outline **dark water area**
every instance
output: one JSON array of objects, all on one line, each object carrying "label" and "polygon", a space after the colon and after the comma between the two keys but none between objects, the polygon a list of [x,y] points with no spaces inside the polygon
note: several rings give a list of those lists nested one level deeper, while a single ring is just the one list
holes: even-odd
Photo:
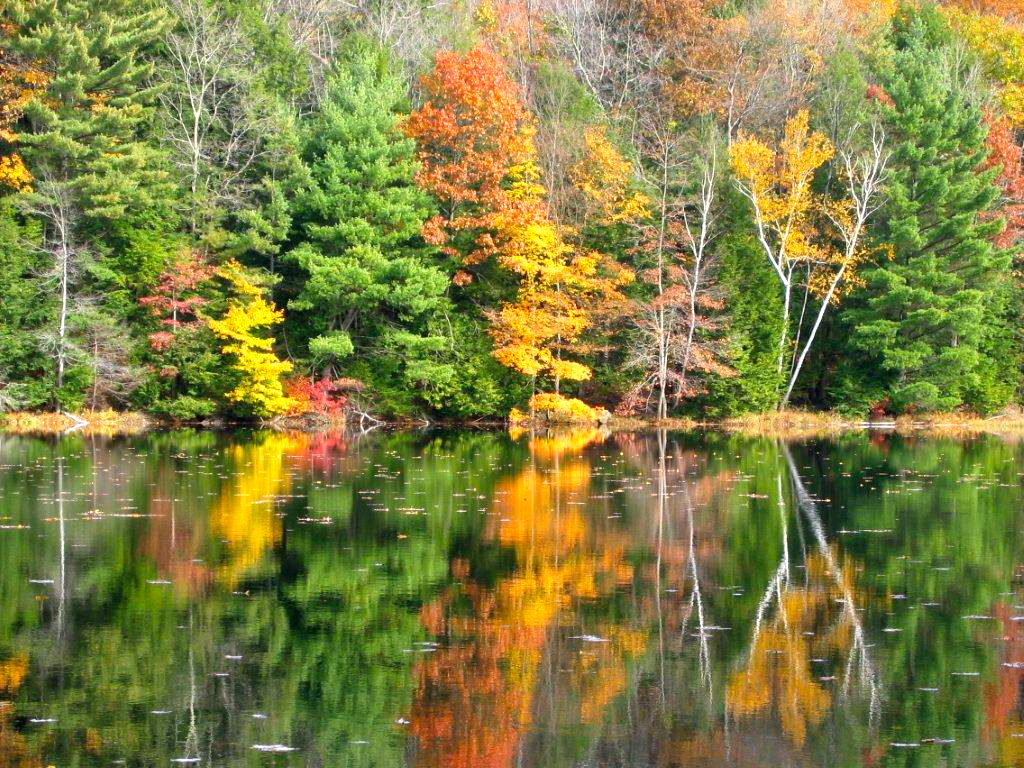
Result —
[{"label": "dark water area", "polygon": [[180,431],[131,438],[0,436],[0,767],[160,765],[502,768],[728,766],[1024,766],[1024,616],[1022,488],[1024,443],[988,436],[959,440],[858,433],[827,441],[785,442],[709,433],[520,435],[483,432],[377,434],[363,437]]}]

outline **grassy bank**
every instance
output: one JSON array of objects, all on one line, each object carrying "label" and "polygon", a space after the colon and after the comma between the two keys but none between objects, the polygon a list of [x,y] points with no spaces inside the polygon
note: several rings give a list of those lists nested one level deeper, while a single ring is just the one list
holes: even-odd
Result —
[{"label": "grassy bank", "polygon": [[13,412],[0,415],[0,429],[11,434],[59,434],[71,431],[80,431],[86,434],[132,434],[141,432],[153,425],[152,420],[144,414],[136,412],[122,412],[111,410],[100,410],[96,411],[84,411],[73,414],[62,412]]},{"label": "grassy bank", "polygon": [[[662,421],[614,417],[605,426],[613,431],[664,429],[671,430],[721,430],[738,434],[795,440],[831,436],[846,432],[871,429],[902,433],[959,436],[982,434],[1024,435],[1024,411],[1014,407],[989,418],[967,413],[935,413],[869,421],[848,418],[834,412],[792,410],[745,415],[718,421],[700,421],[682,418]],[[0,415],[0,430],[12,434],[59,434],[70,432],[107,435],[136,434],[151,428],[176,426],[137,412],[99,411],[81,411],[75,414],[48,412],[14,412]],[[315,417],[307,415],[284,417],[262,425],[271,428],[315,432],[344,430],[346,426],[358,427],[359,419],[350,420],[347,426],[344,418]],[[374,425],[396,428],[422,428],[430,422],[385,423],[373,420]],[[445,427],[504,428],[505,424],[496,422],[485,424],[444,424]],[[551,429],[554,424],[541,424],[536,428]],[[227,422],[217,426],[231,427]],[[573,428],[567,423],[560,428]]]},{"label": "grassy bank", "polygon": [[1024,435],[1024,413],[1018,408],[1008,408],[998,414],[988,417],[982,417],[975,414],[958,412],[944,412],[865,420],[852,419],[833,412],[816,412],[793,410],[748,415],[705,424],[707,428],[719,428],[736,433],[792,439],[827,436],[849,431],[869,429],[891,431],[899,433],[962,436],[977,434],[991,434]]},{"label": "grassy bank", "polygon": [[719,428],[732,432],[760,436],[775,436],[796,439],[830,435],[858,428],[856,423],[832,412],[816,412],[796,410],[787,410],[755,414],[750,414],[706,424],[708,428]]}]

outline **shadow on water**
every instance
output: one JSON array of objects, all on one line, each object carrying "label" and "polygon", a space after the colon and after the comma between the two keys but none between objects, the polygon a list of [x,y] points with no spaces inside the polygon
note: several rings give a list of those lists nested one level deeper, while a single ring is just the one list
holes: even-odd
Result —
[{"label": "shadow on water", "polygon": [[1021,447],[998,438],[922,439],[859,433],[803,444],[712,433],[615,433],[592,431],[539,435],[478,432],[342,434],[166,432],[117,439],[72,434],[55,440],[0,436],[0,766],[159,764],[502,767],[1018,765],[1024,757],[1024,591],[1021,584]]}]

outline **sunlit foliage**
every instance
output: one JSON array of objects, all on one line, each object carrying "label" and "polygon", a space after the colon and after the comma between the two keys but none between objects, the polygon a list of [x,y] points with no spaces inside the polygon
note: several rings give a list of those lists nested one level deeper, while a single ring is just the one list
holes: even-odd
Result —
[{"label": "sunlit foliage", "polygon": [[237,262],[229,261],[217,274],[229,284],[232,293],[225,315],[219,319],[210,319],[206,322],[214,334],[224,342],[221,351],[228,359],[237,377],[237,385],[227,394],[227,398],[260,417],[271,417],[288,411],[295,403],[283,393],[282,377],[293,369],[292,363],[279,359],[273,351],[273,338],[259,334],[283,320],[283,313],[265,299],[263,289],[256,285]]}]

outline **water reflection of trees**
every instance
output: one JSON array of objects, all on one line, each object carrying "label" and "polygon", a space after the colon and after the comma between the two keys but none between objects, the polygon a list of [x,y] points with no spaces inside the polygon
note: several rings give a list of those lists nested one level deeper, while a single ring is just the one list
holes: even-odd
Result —
[{"label": "water reflection of trees", "polygon": [[[845,698],[853,692],[867,695],[871,720],[878,716],[879,692],[860,615],[864,600],[854,581],[855,563],[836,557],[833,544],[829,544],[815,502],[806,491],[787,445],[782,450],[799,514],[792,515],[781,494],[782,467],[779,471],[779,511],[782,518],[782,557],[758,604],[747,662],[731,676],[726,698],[727,714],[740,717],[770,711],[777,712],[783,732],[797,745],[805,743],[808,727],[821,723],[832,702],[831,687],[815,681],[812,658],[844,657],[835,685]],[[798,528],[799,539],[803,548],[802,579],[793,580],[788,527],[790,518]],[[807,552],[803,524],[809,529],[812,549]]]},{"label": "water reflection of trees", "polygon": [[[1017,449],[999,444],[852,440],[840,446],[792,446],[716,436],[572,434],[507,440],[490,434],[376,436],[371,442],[261,434],[239,440],[198,433],[114,441],[0,442],[0,462],[19,469],[0,474],[7,530],[0,534],[0,699],[15,699],[0,715],[0,749],[10,765],[62,764],[78,753],[106,762],[131,754],[155,763],[195,755],[207,763],[246,753],[254,743],[286,743],[299,749],[300,761],[337,765],[623,766],[817,764],[838,753],[854,765],[866,754],[877,760],[897,741],[941,751],[930,738],[956,735],[958,755],[1013,760],[1020,728],[1020,658],[1011,585],[1020,494]],[[27,716],[56,717],[54,727],[24,725]],[[966,621],[963,616],[992,613],[1000,622]],[[993,632],[1009,638],[997,656]],[[949,677],[956,672],[978,672],[981,680]]]},{"label": "water reflection of trees", "polygon": [[[589,497],[592,465],[582,450],[605,437],[597,431],[530,438],[530,459],[521,470],[497,484],[485,534],[496,550],[508,552],[506,572],[493,573],[459,557],[452,562],[452,585],[422,611],[424,626],[442,644],[418,663],[418,691],[410,714],[417,766],[506,766],[522,760],[528,746],[525,736],[543,707],[541,690],[553,691],[553,674],[567,676],[573,697],[558,700],[558,719],[566,718],[569,706],[580,723],[598,723],[608,702],[627,686],[626,662],[643,651],[645,640],[639,630],[592,619],[584,606],[631,582],[634,573],[624,557],[629,540],[614,528],[592,526],[592,501]],[[568,660],[555,649],[567,639],[585,647]]]}]

